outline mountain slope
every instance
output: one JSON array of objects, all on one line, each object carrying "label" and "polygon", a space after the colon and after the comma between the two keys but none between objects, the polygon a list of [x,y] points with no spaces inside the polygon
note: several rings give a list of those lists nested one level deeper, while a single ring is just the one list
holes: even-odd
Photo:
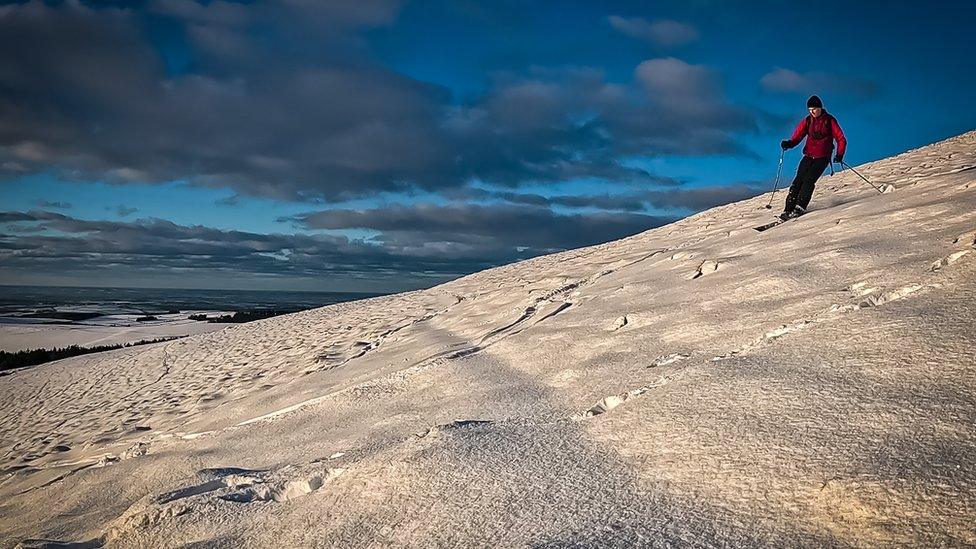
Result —
[{"label": "mountain slope", "polygon": [[59,361],[0,378],[0,443],[4,475],[0,484],[0,543],[36,538],[129,547],[203,545],[209,546],[654,545],[812,546],[963,545],[976,543],[976,348],[976,131],[970,133],[857,168],[860,173],[895,190],[881,195],[848,171],[821,179],[809,215],[762,233],[751,229],[769,220],[768,195],[714,209],[631,238],[491,269],[427,290],[321,308],[166,343]]}]

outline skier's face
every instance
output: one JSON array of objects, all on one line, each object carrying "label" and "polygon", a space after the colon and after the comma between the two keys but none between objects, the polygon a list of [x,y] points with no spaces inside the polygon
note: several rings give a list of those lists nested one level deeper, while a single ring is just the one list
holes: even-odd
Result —
[{"label": "skier's face", "polygon": [[819,117],[822,113],[822,108],[812,107],[808,109],[810,113],[813,117]]}]

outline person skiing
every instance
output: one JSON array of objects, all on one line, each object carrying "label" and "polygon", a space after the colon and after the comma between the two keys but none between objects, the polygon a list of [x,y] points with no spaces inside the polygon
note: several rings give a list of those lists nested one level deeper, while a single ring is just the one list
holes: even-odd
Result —
[{"label": "person skiing", "polygon": [[829,163],[835,139],[837,143],[837,152],[833,162],[842,162],[846,151],[847,140],[837,120],[823,108],[822,100],[816,95],[812,95],[807,102],[809,114],[797,126],[790,139],[783,140],[780,145],[784,151],[796,147],[805,137],[806,143],[803,149],[803,156],[798,166],[796,175],[790,187],[783,212],[779,217],[784,220],[799,216],[805,213],[812,196],[816,182],[823,173]]}]

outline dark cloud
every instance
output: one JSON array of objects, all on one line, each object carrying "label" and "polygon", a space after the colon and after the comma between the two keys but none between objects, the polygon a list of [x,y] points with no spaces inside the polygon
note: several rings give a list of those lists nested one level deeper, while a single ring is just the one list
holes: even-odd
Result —
[{"label": "dark cloud", "polygon": [[35,214],[30,214],[22,212],[8,211],[4,212],[0,212],[0,223],[8,223],[22,221],[33,221],[38,220]]},{"label": "dark cloud", "polygon": [[[506,186],[583,178],[652,183],[661,179],[620,162],[627,155],[686,154],[748,154],[733,136],[757,128],[754,112],[727,104],[718,79],[706,68],[669,58],[642,63],[631,82],[615,83],[591,69],[540,69],[530,74],[501,74],[481,97],[458,103],[445,89],[409,78],[375,63],[367,53],[361,31],[394,22],[400,3],[380,0],[347,3],[300,0],[251,4],[217,1],[157,0],[140,9],[97,8],[71,2],[51,6],[37,1],[0,8],[0,169],[9,176],[48,170],[67,178],[147,183],[186,179],[196,185],[232,188],[236,193],[287,200],[342,199],[416,189],[435,191],[461,187],[473,180]],[[185,67],[175,71],[166,49],[143,34],[147,17],[165,18],[182,31]]]},{"label": "dark cloud", "polygon": [[672,47],[698,41],[700,34],[695,26],[689,24],[667,19],[660,19],[652,21],[639,17],[628,18],[617,15],[611,15],[606,19],[612,27],[626,36],[664,47]]},{"label": "dark cloud", "polygon": [[812,71],[804,73],[782,68],[777,68],[761,77],[760,83],[765,91],[808,94],[829,92],[864,97],[876,97],[880,92],[880,86],[876,83],[864,79],[820,71]]},{"label": "dark cloud", "polygon": [[192,0],[152,0],[148,5],[150,11],[160,14],[170,16],[196,24],[213,24],[230,27],[240,27],[246,25],[251,19],[247,6],[241,3],[218,0],[205,4]]},{"label": "dark cloud", "polygon": [[640,195],[628,194],[613,195],[609,194],[597,195],[563,195],[543,196],[535,194],[508,192],[489,192],[485,198],[492,198],[514,203],[550,206],[554,205],[572,208],[592,208],[609,211],[640,212],[647,208],[647,203]]},{"label": "dark cloud", "polygon": [[447,194],[448,198],[467,201],[500,201],[537,206],[562,206],[570,208],[591,208],[608,211],[641,212],[650,208],[691,210],[698,211],[748,198],[764,192],[756,182],[719,186],[688,188],[675,188],[660,190],[651,190],[613,194],[583,195],[557,195],[545,196],[537,194],[472,188],[453,191]]},{"label": "dark cloud", "polygon": [[362,210],[337,209],[306,213],[291,219],[305,229],[369,229],[381,232],[376,240],[399,249],[413,249],[419,247],[467,250],[475,256],[485,250],[524,249],[534,254],[579,247],[617,239],[660,226],[673,220],[636,213],[617,213],[559,214],[547,208],[522,204],[476,205],[472,204],[452,204],[446,205],[419,204],[410,206],[392,206]]},{"label": "dark cloud", "polygon": [[[763,113],[729,103],[718,75],[707,67],[672,58],[646,60],[619,82],[589,67],[534,67],[516,72],[492,72],[489,85],[477,96],[458,98],[442,87],[416,80],[381,65],[370,56],[366,32],[395,22],[400,5],[397,1],[328,2],[291,0],[264,3],[182,0],[107,3],[70,1],[59,3],[28,2],[0,7],[0,177],[42,172],[74,180],[96,180],[119,184],[187,181],[192,185],[232,189],[234,194],[213,203],[232,207],[245,195],[317,203],[422,191],[466,203],[317,210],[287,220],[313,234],[260,234],[181,225],[159,219],[93,222],[51,211],[1,212],[0,260],[6,269],[20,273],[139,272],[142,276],[195,274],[399,281],[443,279],[548,252],[599,243],[640,232],[672,220],[646,214],[648,208],[698,209],[745,196],[745,189],[685,189],[679,181],[650,173],[625,161],[633,156],[727,154],[750,155],[734,136],[756,130]],[[606,194],[554,195],[520,192],[520,187],[589,178],[602,180]],[[653,24],[661,44],[681,42],[679,28]],[[124,218],[138,211],[120,204],[107,209]],[[363,230],[375,236],[352,239]]]},{"label": "dark cloud", "polygon": [[387,285],[426,280],[439,281],[539,254],[616,239],[664,224],[668,220],[635,213],[556,214],[547,208],[518,205],[473,206],[455,205],[443,206],[421,205],[363,210],[334,210],[304,214],[290,220],[308,229],[337,229],[366,228],[379,233],[370,239],[356,239],[334,234],[265,234],[182,225],[152,218],[128,222],[83,220],[52,211],[0,212],[0,222],[6,227],[0,235],[0,261],[10,273],[55,273],[78,276],[107,271],[119,276],[128,272],[199,277],[210,274],[288,277],[292,279],[329,277],[336,281],[360,280],[386,281]]},{"label": "dark cloud", "polygon": [[455,111],[446,123],[458,152],[459,167],[465,169],[464,179],[475,179],[495,184],[514,186],[526,182],[562,181],[575,178],[596,177],[616,182],[663,183],[665,179],[619,163],[619,159],[628,155],[701,154],[749,154],[732,137],[733,132],[756,129],[754,115],[723,101],[719,79],[708,69],[670,58],[646,61],[636,68],[633,81],[625,85],[608,82],[600,71],[589,69],[538,69],[526,77],[500,74],[491,93],[475,103]]},{"label": "dark cloud", "polygon": [[64,275],[86,278],[105,272],[116,279],[135,272],[143,276],[172,276],[199,279],[208,275],[235,276],[267,276],[293,279],[308,278],[349,284],[349,280],[384,281],[387,289],[429,278],[441,280],[517,259],[522,256],[509,249],[499,250],[489,258],[469,254],[415,253],[378,242],[370,242],[331,235],[260,234],[241,231],[228,231],[199,226],[185,226],[158,219],[142,219],[131,222],[95,221],[83,220],[48,211],[26,212],[0,212],[0,223],[8,224],[0,235],[0,257],[6,278],[18,274]]},{"label": "dark cloud", "polygon": [[750,198],[766,191],[757,187],[757,183],[741,183],[721,186],[679,189],[672,189],[660,191],[650,191],[644,194],[648,202],[659,208],[679,208],[694,211],[698,211]]},{"label": "dark cloud", "polygon": [[38,200],[36,203],[37,206],[44,208],[69,209],[73,207],[70,203],[58,201]]},{"label": "dark cloud", "polygon": [[235,206],[239,204],[240,198],[238,195],[232,195],[227,197],[215,200],[213,204],[220,206]]},{"label": "dark cloud", "polygon": [[450,204],[446,205],[420,204],[409,206],[392,206],[362,210],[338,209],[307,213],[291,218],[301,226],[310,229],[371,229],[382,233],[377,239],[396,246],[412,246],[419,242],[436,242],[458,245],[523,248],[541,252],[580,247],[620,238],[662,225],[673,220],[635,213],[613,214],[603,212],[590,214],[558,214],[546,207],[507,204],[495,205]]}]

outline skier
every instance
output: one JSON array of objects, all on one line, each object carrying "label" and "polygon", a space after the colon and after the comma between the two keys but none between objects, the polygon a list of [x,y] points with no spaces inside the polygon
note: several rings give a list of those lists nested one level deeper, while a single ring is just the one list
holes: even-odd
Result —
[{"label": "skier", "polygon": [[833,162],[843,162],[847,141],[837,120],[823,108],[823,103],[817,95],[812,95],[807,102],[809,114],[797,126],[791,138],[781,142],[781,146],[784,151],[794,147],[806,138],[803,155],[798,167],[796,176],[791,185],[787,196],[784,211],[779,217],[784,220],[805,214],[813,193],[815,184],[830,162],[830,156],[833,150],[833,141],[837,141],[837,152]]}]

